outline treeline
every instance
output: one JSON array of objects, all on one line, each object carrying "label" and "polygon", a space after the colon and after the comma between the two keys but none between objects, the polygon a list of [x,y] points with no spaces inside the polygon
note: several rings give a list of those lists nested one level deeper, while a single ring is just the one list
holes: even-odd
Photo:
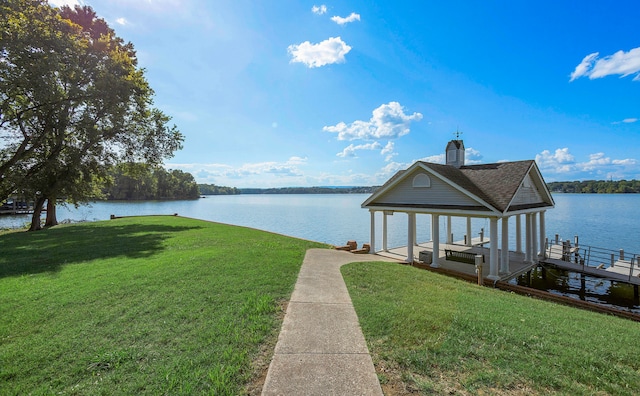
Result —
[{"label": "treeline", "polygon": [[205,195],[236,195],[241,193],[238,188],[232,187],[219,186],[212,184],[198,184],[200,194]]},{"label": "treeline", "polygon": [[204,195],[220,195],[243,194],[343,194],[366,193],[371,193],[379,187],[295,187],[273,188],[264,189],[258,188],[240,188],[224,187],[206,184],[199,184],[200,193]]},{"label": "treeline", "polygon": [[111,183],[103,190],[103,194],[107,200],[148,200],[171,199],[195,199],[199,197],[198,186],[192,174],[178,170],[166,170],[159,166],[151,166],[143,164],[135,164],[130,163],[115,166],[111,173]]},{"label": "treeline", "polygon": [[640,193],[640,180],[603,181],[589,180],[587,181],[559,182],[552,182],[547,184],[550,191],[558,193]]},{"label": "treeline", "polygon": [[251,188],[240,189],[242,194],[343,194],[366,193],[371,193],[378,187],[285,187],[283,188],[255,189]]}]

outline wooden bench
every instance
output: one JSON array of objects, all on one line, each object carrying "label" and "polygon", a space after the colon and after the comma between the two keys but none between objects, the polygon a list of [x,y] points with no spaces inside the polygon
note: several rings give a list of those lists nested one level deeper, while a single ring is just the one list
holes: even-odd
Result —
[{"label": "wooden bench", "polygon": [[[475,258],[476,254],[467,252],[456,251],[445,249],[445,259],[447,260],[454,261],[471,264],[475,264]],[[484,264],[484,255],[482,255],[482,261]]]}]

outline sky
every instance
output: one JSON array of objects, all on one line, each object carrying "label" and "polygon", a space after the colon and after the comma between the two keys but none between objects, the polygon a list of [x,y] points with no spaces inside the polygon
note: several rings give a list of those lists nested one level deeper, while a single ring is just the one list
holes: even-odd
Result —
[{"label": "sky", "polygon": [[124,40],[132,42],[155,95],[155,106],[165,112],[185,137],[184,148],[164,163],[167,168],[191,172],[198,182],[243,188],[307,186],[377,186],[418,160],[443,163],[445,146],[459,132],[466,148],[466,165],[535,159],[546,181],[640,179],[640,39],[638,21],[640,2],[620,0],[613,2],[587,0],[575,1],[372,1],[118,0],[49,0],[50,5],[90,5]]}]

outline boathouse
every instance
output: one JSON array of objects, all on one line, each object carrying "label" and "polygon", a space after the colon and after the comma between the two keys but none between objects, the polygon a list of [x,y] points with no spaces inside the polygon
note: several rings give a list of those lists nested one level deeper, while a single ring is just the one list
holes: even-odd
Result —
[{"label": "boathouse", "polygon": [[[455,138],[446,145],[446,165],[420,161],[416,162],[406,169],[399,171],[365,201],[360,207],[370,210],[371,225],[371,252],[376,254],[376,212],[382,212],[382,251],[387,252],[387,216],[399,213],[407,214],[407,262],[413,263],[416,259],[413,248],[418,245],[416,239],[416,214],[426,214],[431,216],[431,266],[437,269],[452,251],[442,252],[441,247],[441,235],[445,236],[444,246],[452,245],[451,219],[457,217],[466,218],[466,233],[462,245],[471,248],[476,241],[471,234],[471,220],[475,218],[488,219],[489,227],[488,244],[489,279],[497,280],[511,272],[509,264],[509,219],[515,216],[515,252],[524,254],[524,262],[532,264],[538,261],[539,255],[544,253],[545,229],[545,212],[556,205],[535,162],[531,160],[474,165],[465,165],[465,150],[463,141]],[[446,219],[446,230],[440,230],[440,219],[443,215]],[[500,222],[501,235],[497,235]]]}]

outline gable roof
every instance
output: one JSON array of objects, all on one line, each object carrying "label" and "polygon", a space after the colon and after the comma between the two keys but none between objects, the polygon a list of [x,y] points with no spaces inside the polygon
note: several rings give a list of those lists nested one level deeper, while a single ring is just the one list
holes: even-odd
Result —
[{"label": "gable roof", "polygon": [[[376,199],[394,188],[399,182],[407,177],[418,167],[425,169],[440,177],[450,185],[472,197],[489,210],[500,213],[555,205],[534,160],[522,161],[463,166],[459,168],[452,166],[419,161],[407,169],[398,172],[391,178],[367,200],[362,204],[363,208],[375,205]],[[542,202],[528,205],[511,205],[518,192],[522,187],[524,181],[527,176],[531,178],[542,199]]]}]

